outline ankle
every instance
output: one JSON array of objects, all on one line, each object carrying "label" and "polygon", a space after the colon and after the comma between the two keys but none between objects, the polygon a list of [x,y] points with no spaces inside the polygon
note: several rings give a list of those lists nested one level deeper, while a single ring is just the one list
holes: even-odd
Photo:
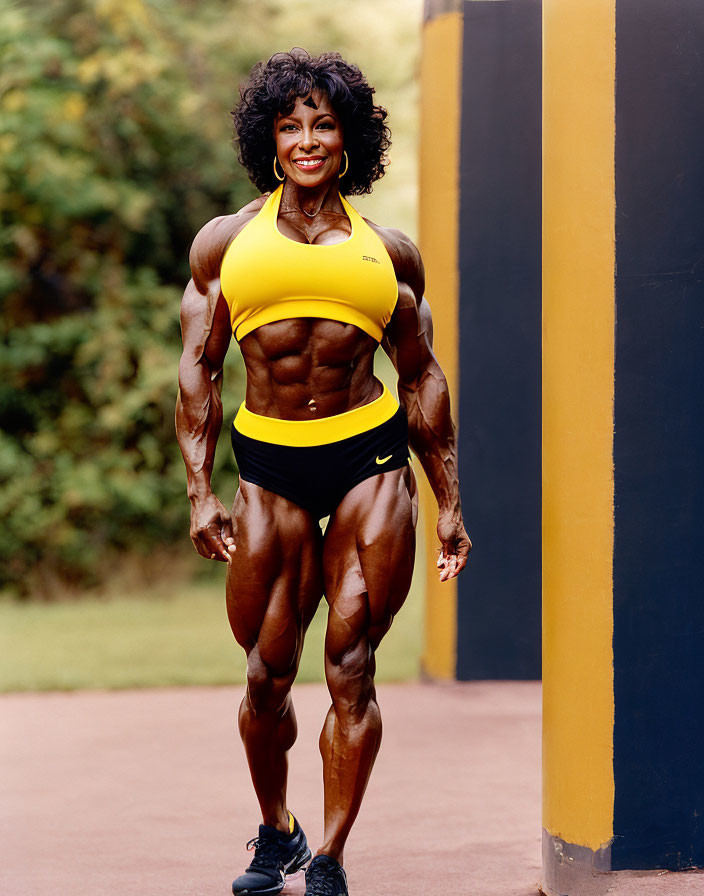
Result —
[{"label": "ankle", "polygon": [[294,828],[294,820],[292,814],[284,809],[283,814],[279,813],[270,815],[263,815],[263,824],[268,827],[273,828],[284,834],[288,835],[292,833]]}]

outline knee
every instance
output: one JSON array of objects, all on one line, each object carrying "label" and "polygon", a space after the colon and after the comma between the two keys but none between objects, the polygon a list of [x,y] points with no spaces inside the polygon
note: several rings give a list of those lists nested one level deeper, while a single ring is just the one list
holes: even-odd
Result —
[{"label": "knee", "polygon": [[362,637],[353,645],[337,656],[326,655],[326,678],[333,705],[337,714],[355,718],[363,716],[367,711],[369,705],[375,698],[374,680],[375,666],[374,653],[367,637]]},{"label": "knee", "polygon": [[251,651],[247,664],[247,701],[251,710],[257,715],[263,713],[281,712],[288,698],[296,669],[289,670],[283,674],[277,674],[257,655],[257,651]]}]

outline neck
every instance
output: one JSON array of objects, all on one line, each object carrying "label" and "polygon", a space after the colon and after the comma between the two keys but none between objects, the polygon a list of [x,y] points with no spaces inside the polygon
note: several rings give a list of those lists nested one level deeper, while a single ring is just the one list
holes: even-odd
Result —
[{"label": "neck", "polygon": [[308,217],[313,217],[321,210],[331,211],[339,213],[344,212],[339,196],[339,179],[336,177],[315,187],[304,187],[287,178],[284,182],[280,207],[281,211],[301,211]]}]

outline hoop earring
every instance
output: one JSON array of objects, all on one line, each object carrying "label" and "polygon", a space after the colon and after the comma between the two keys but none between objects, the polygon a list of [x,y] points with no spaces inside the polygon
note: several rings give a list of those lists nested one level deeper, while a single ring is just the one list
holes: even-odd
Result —
[{"label": "hoop earring", "polygon": [[348,157],[346,151],[343,150],[343,154],[345,158],[345,167],[344,171],[340,172],[338,172],[338,177],[341,178],[347,173],[349,166],[349,162]]},{"label": "hoop earring", "polygon": [[277,179],[281,182],[283,182],[285,178],[285,174],[281,175],[280,177],[277,171],[276,164],[278,159],[276,155],[274,157],[273,164],[274,174]]}]

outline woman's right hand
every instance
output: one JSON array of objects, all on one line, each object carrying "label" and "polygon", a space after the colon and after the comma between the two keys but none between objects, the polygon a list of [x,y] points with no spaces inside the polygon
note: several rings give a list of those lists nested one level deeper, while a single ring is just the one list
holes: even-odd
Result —
[{"label": "woman's right hand", "polygon": [[190,535],[197,552],[206,559],[213,559],[223,562],[230,562],[236,549],[231,516],[224,506],[214,494],[210,494],[204,498],[194,501],[191,508],[191,524]]}]

